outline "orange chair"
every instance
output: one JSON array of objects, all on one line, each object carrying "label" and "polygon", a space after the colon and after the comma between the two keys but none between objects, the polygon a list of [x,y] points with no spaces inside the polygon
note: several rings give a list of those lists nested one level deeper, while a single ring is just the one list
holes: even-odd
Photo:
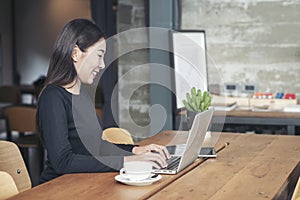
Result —
[{"label": "orange chair", "polygon": [[296,185],[295,189],[292,196],[292,200],[300,200],[300,178],[299,176],[298,181]]},{"label": "orange chair", "polygon": [[134,144],[134,142],[131,135],[126,129],[113,127],[112,128],[108,128],[103,131],[102,138],[104,140],[106,140],[112,143],[119,144]]}]

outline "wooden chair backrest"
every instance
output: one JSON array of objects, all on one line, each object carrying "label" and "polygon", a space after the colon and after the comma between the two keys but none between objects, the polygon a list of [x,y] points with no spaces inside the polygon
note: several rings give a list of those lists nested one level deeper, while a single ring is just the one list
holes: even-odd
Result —
[{"label": "wooden chair backrest", "polygon": [[30,178],[28,172],[21,154],[19,150],[19,149],[15,143],[6,141],[0,140],[0,171],[4,171],[8,173],[13,179],[16,184],[17,187],[19,192],[21,192],[30,189],[32,186]]},{"label": "wooden chair backrest", "polygon": [[9,128],[11,131],[26,132],[37,132],[36,119],[36,108],[31,106],[19,105],[13,105],[15,106],[10,106],[3,108],[3,113],[8,119],[9,124]]},{"label": "wooden chair backrest", "polygon": [[102,138],[104,140],[106,140],[112,143],[119,144],[134,144],[134,142],[131,135],[126,129],[113,127],[112,128],[108,128],[103,131]]},{"label": "wooden chair backrest", "polygon": [[300,200],[300,178],[299,176],[298,181],[295,188],[294,192],[292,196],[292,200]]},{"label": "wooden chair backrest", "polygon": [[0,172],[0,200],[3,200],[11,197],[19,193],[16,185],[13,179],[7,172],[1,171]]}]

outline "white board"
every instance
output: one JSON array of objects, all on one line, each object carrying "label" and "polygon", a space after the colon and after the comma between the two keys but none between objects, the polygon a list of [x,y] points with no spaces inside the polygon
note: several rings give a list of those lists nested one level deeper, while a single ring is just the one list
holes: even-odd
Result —
[{"label": "white board", "polygon": [[208,85],[207,70],[206,51],[205,32],[200,30],[186,31],[171,31],[171,43],[172,47],[173,55],[171,59],[171,63],[173,63],[174,69],[174,80],[176,96],[176,105],[177,109],[184,107],[182,100],[186,98],[186,92],[189,92],[192,87],[195,87],[203,91],[207,91]]}]

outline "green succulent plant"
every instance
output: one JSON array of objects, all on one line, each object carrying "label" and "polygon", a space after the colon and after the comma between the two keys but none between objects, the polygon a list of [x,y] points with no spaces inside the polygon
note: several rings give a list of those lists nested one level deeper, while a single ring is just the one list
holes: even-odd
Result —
[{"label": "green succulent plant", "polygon": [[212,99],[212,95],[207,91],[204,91],[202,95],[202,92],[199,88],[196,92],[196,88],[194,86],[189,94],[189,92],[186,93],[186,99],[182,101],[184,105],[188,111],[198,112],[202,112],[208,109],[211,104]]}]

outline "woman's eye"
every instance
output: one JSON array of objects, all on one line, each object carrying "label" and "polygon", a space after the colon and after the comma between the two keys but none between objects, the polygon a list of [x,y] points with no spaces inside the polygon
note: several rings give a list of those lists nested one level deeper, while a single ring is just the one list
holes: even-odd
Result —
[{"label": "woman's eye", "polygon": [[99,59],[100,58],[104,57],[102,55],[98,55]]}]

